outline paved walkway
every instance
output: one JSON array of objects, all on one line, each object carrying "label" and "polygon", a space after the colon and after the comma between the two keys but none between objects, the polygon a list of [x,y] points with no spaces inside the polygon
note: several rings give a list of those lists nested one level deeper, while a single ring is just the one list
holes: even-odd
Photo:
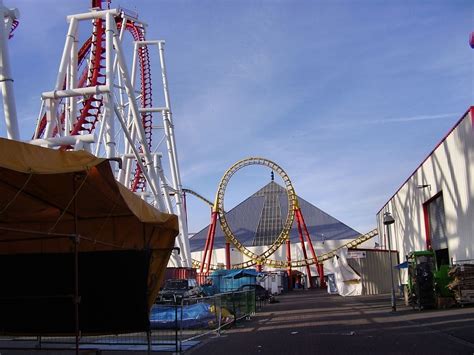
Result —
[{"label": "paved walkway", "polygon": [[235,327],[224,332],[221,336],[208,339],[185,353],[194,355],[271,354],[418,354],[474,354],[474,307],[457,308],[438,310],[415,311],[400,304],[396,313],[390,313],[390,299],[389,295],[377,296],[344,297],[328,294],[320,290],[297,291],[278,297],[279,303],[266,305],[263,310],[250,320],[243,321]]},{"label": "paved walkway", "polygon": [[[474,355],[474,307],[457,308],[438,310],[415,311],[400,304],[396,313],[390,313],[390,295],[349,297],[345,298],[335,295],[329,295],[323,290],[311,290],[309,291],[295,291],[278,297],[279,303],[268,304],[250,320],[239,321],[236,326],[223,332],[221,336],[205,339],[185,353],[185,355],[201,355],[302,354],[430,354],[464,354]],[[33,354],[42,355],[74,354],[74,351],[58,351],[8,350],[2,349],[1,355]],[[109,349],[103,349],[99,352],[82,349],[80,354],[111,354],[115,355],[136,354],[147,354],[147,351],[120,351]]]}]

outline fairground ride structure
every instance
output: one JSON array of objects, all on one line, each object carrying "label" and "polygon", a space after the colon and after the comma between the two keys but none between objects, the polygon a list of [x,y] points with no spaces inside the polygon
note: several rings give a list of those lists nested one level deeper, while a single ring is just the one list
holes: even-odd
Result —
[{"label": "fairground ride structure", "polygon": [[[362,235],[343,245],[322,255],[317,256],[300,207],[296,193],[289,177],[283,169],[276,163],[267,159],[258,157],[251,157],[239,161],[232,165],[224,174],[218,186],[215,199],[213,203],[189,189],[184,190],[211,205],[211,220],[201,261],[192,260],[194,267],[198,268],[201,275],[207,276],[211,269],[218,268],[211,263],[217,220],[218,218],[226,239],[225,250],[225,265],[227,269],[235,268],[236,269],[256,266],[257,270],[261,271],[263,265],[281,269],[286,268],[290,277],[292,268],[305,267],[310,286],[314,288],[310,266],[315,265],[321,281],[320,286],[325,287],[323,262],[335,256],[339,250],[343,248],[354,247],[378,235],[377,228],[366,234]],[[257,254],[246,247],[240,242],[231,229],[227,220],[224,205],[225,192],[230,179],[239,170],[250,165],[257,165],[266,166],[281,177],[285,186],[288,200],[288,212],[282,229],[274,242],[261,253]],[[290,230],[296,218],[299,239],[304,259],[291,260]],[[230,255],[230,243],[241,253],[246,256],[247,260],[241,263],[231,264]],[[286,260],[276,260],[269,258],[284,244],[286,244]],[[311,253],[311,257],[307,256],[306,242]]]},{"label": "fairground ride structure", "polygon": [[4,21],[3,26],[0,26],[0,86],[3,102],[5,120],[7,137],[11,139],[19,140],[19,132],[15,100],[9,57],[8,48],[8,41],[13,35],[14,30],[16,29],[19,23],[19,11],[16,9],[12,9],[6,8],[0,0],[0,18]]},{"label": "fairground ride structure", "polygon": [[[179,252],[172,252],[171,263],[175,266],[191,267],[188,234],[176,145],[164,53],[164,40],[146,40],[146,24],[139,19],[136,13],[122,8],[110,9],[110,1],[92,0],[92,8],[89,12],[67,16],[69,26],[55,84],[52,90],[41,94],[42,102],[35,131],[29,143],[62,150],[86,150],[99,157],[105,157],[116,162],[115,171],[116,179],[161,211],[178,215],[180,233],[176,240]],[[0,82],[4,104],[5,118],[8,138],[20,140],[6,41],[18,24],[18,11],[5,8],[0,1],[0,14],[5,20],[5,26],[0,26],[1,53],[0,58]],[[161,85],[163,105],[156,107],[152,87],[152,49],[156,51],[161,73]],[[78,46],[80,24],[92,25],[92,33],[83,44]],[[131,47],[132,58],[130,71],[125,49]],[[131,35],[127,43],[127,33]],[[167,151],[164,155],[161,150]]]}]

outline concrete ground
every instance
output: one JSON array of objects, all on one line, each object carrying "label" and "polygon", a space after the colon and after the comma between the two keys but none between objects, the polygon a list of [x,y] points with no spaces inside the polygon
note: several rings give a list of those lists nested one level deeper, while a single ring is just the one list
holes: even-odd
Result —
[{"label": "concrete ground", "polygon": [[397,312],[391,313],[390,295],[346,297],[328,294],[320,289],[307,291],[296,291],[278,297],[279,303],[265,305],[263,310],[255,315],[252,319],[243,321],[235,327],[224,332],[221,336],[208,339],[187,351],[186,354],[198,355],[267,354],[467,354],[474,355],[474,307],[417,311],[405,306],[399,299]]},{"label": "concrete ground", "polygon": [[[464,354],[474,355],[474,307],[457,308],[417,311],[404,306],[399,299],[397,312],[391,313],[390,295],[349,297],[345,298],[337,295],[328,295],[324,290],[306,290],[292,292],[278,297],[278,303],[264,305],[263,309],[249,320],[241,320],[233,328],[223,331],[221,335],[199,339],[199,343],[184,353],[194,355],[307,354]],[[0,355],[34,354],[41,355],[75,354],[73,350],[40,350],[27,349],[0,349]],[[98,351],[82,349],[80,354],[111,354],[115,355],[134,354],[147,354],[147,351],[102,349]]]}]

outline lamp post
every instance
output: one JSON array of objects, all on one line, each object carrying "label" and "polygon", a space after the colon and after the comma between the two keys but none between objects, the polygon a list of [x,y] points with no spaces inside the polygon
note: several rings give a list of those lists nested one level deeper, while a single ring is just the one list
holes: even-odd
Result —
[{"label": "lamp post", "polygon": [[396,304],[395,293],[394,284],[393,267],[392,260],[390,236],[390,225],[394,223],[395,221],[390,212],[385,212],[384,215],[383,220],[383,224],[386,225],[387,229],[388,246],[389,250],[390,273],[391,277],[391,302],[392,312],[396,312]]}]

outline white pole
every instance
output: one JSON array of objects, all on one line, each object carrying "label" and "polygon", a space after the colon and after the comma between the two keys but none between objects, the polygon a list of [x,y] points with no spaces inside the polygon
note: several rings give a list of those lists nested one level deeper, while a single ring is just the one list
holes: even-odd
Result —
[{"label": "white pole", "polygon": [[183,198],[178,161],[177,153],[173,129],[170,97],[169,94],[165,60],[164,55],[164,41],[159,41],[158,44],[161,68],[165,102],[165,106],[169,109],[163,113],[163,122],[167,139],[167,144],[173,187],[176,191],[175,198],[180,231],[183,242],[182,258],[185,265],[191,267],[190,248],[188,234],[188,228],[186,218],[186,214],[182,200]]},{"label": "white pole", "polygon": [[173,213],[173,208],[171,203],[169,191],[169,187],[166,181],[162,167],[161,160],[161,154],[159,153],[155,153],[153,154],[154,162],[154,166],[156,173],[160,178],[161,182],[161,190],[164,197],[165,202],[168,214],[169,213]]},{"label": "white pole", "polygon": [[67,20],[72,22],[74,20],[89,20],[101,18],[109,14],[114,16],[119,15],[120,11],[117,9],[106,9],[108,10],[95,11],[67,16]]},{"label": "white pole", "polygon": [[[131,83],[132,87],[135,88],[136,79],[137,53],[137,48],[135,43],[134,50],[132,60]],[[136,138],[136,132],[135,125],[133,125],[132,114],[130,107],[128,104],[127,122],[131,128],[132,145]],[[127,160],[125,167],[125,177],[126,181],[130,181],[131,177],[132,160]],[[127,151],[126,149],[126,153],[129,153],[131,150],[129,146]]]},{"label": "white pole", "polygon": [[[105,127],[105,152],[107,158],[115,157],[115,148],[116,144],[115,139],[115,130],[112,112],[112,98],[110,94],[103,95],[104,105],[103,124]],[[105,16],[106,26],[105,34],[106,40],[106,49],[105,53],[106,59],[106,80],[105,84],[111,88],[113,87],[114,78],[113,75],[114,64],[113,55],[113,37],[114,31],[112,27],[112,22],[115,21],[111,13],[107,12]]]},{"label": "white pole", "polygon": [[[169,195],[170,190],[163,172],[161,161],[161,154],[155,153],[153,157],[154,159],[154,167],[161,180],[161,190],[164,197],[167,208],[169,213],[173,213],[173,210],[170,198],[170,193]],[[181,251],[185,250],[185,246],[183,242],[182,238],[178,237],[175,241],[175,245],[180,248]],[[183,266],[181,262],[184,262],[184,265],[188,266],[186,263],[186,259],[178,258],[177,257],[176,261],[179,267]]]},{"label": "white pole", "polygon": [[55,90],[60,90],[63,88],[67,67],[69,63],[70,59],[70,55],[71,49],[75,40],[75,36],[77,29],[78,22],[74,17],[70,23],[61,59],[60,64],[59,70],[55,86]]},{"label": "white pole", "polygon": [[93,143],[96,139],[94,134],[87,134],[83,135],[72,135],[60,137],[56,137],[41,139],[34,139],[28,142],[31,144],[42,146],[48,146],[50,147],[68,145],[75,145],[79,142],[88,143]]},{"label": "white pole", "polygon": [[105,84],[108,85],[112,90],[113,84],[113,55],[113,41],[114,33],[115,21],[111,13],[106,13],[106,29],[105,33],[106,41],[106,80]]},{"label": "white pole", "polygon": [[[146,139],[146,135],[142,124],[135,94],[132,86],[131,85],[130,78],[124,57],[120,41],[117,37],[116,30],[114,30],[114,44],[116,51],[122,76],[124,86],[130,103],[130,107],[138,136],[140,145],[141,144],[146,166],[151,167],[153,166],[153,162]],[[155,171],[152,167],[148,172],[152,180],[147,182],[154,187],[154,191],[160,191],[159,186],[159,179],[155,173]],[[156,203],[161,211],[165,211],[165,207],[162,195],[158,193]]]},{"label": "white pole", "polygon": [[[128,158],[124,163],[124,167],[119,173],[118,180],[125,184],[129,182],[130,180],[132,161]],[[132,120],[131,115],[130,105],[128,105],[127,116],[127,126],[129,125],[131,128],[131,134],[132,139],[131,143],[128,143],[128,140],[125,140],[126,144],[124,146],[124,153],[128,155],[131,151],[129,144],[133,144],[136,135],[135,132],[134,125],[130,124]],[[136,68],[137,46],[135,42],[134,49],[132,59],[131,84],[134,89],[135,86]],[[119,75],[120,92],[122,97],[124,89],[122,82],[121,76]],[[122,107],[125,103],[121,100]],[[122,30],[125,26],[122,22]]]},{"label": "white pole", "polygon": [[91,40],[92,40],[91,47],[89,52],[89,56],[87,60],[87,71],[86,86],[90,86],[91,84],[92,75],[93,67],[92,63],[94,63],[94,54],[96,50],[97,36],[96,37],[97,29],[97,25],[96,21],[93,21],[93,28]]},{"label": "white pole", "polygon": [[100,117],[100,126],[98,138],[96,144],[95,151],[95,155],[98,156],[99,156],[101,146],[104,134],[105,124],[103,114],[101,114]]},{"label": "white pole", "polygon": [[[114,76],[116,75],[118,81],[119,93],[119,104],[120,102],[119,110],[124,118],[125,115],[125,101],[124,99],[125,95],[121,77],[120,75],[117,75],[118,65],[118,59],[115,54],[114,63]],[[125,177],[126,168],[128,164],[132,163],[128,160],[123,162],[122,168],[118,171],[117,175],[117,179],[121,184],[127,185]],[[119,40],[122,41],[125,32],[127,20],[123,17],[122,13],[122,26],[120,31]],[[128,140],[124,135],[123,142],[123,152],[126,154],[130,152],[129,144]]]},{"label": "white pole", "polygon": [[[72,121],[71,116],[71,98],[67,98],[64,102],[64,127],[63,125],[64,131],[64,135],[70,134],[69,133],[70,122]],[[70,59],[66,72],[66,86],[65,84],[66,89],[70,89],[71,87],[71,62],[72,62]],[[72,52],[73,48],[71,51],[71,58],[72,60]],[[58,135],[63,135],[60,131]]]},{"label": "white pole", "polygon": [[[137,162],[141,169],[145,178],[150,185],[153,194],[156,202],[161,196],[160,191],[155,189],[155,186],[151,182],[152,178],[149,174],[149,171],[145,167],[141,159],[141,155],[137,148],[133,143],[129,132],[128,132],[126,123],[120,112],[114,104],[114,110],[119,121],[122,126],[122,128],[126,137],[131,143],[130,145],[136,158]],[[164,211],[164,207],[160,211]],[[154,169],[149,169],[152,170]]]},{"label": "white pole", "polygon": [[[135,126],[131,118],[131,114],[130,109],[127,114],[127,118],[126,123],[127,133],[130,137],[130,140],[126,140],[125,148],[124,150],[125,154],[130,154],[132,151],[131,145],[135,144],[136,138],[136,131]],[[132,160],[127,159],[124,164],[125,165],[121,172],[119,176],[120,180],[118,181],[123,181],[123,184],[127,185],[130,182],[131,178]]]},{"label": "white pole", "polygon": [[173,183],[175,184],[174,188],[179,191],[182,189],[180,177],[177,153],[173,129],[171,106],[170,98],[169,94],[165,60],[164,55],[164,41],[159,41],[158,44],[161,67],[162,75],[163,88],[164,92],[165,104],[169,111],[163,113],[163,121],[167,139],[167,143],[172,175]]},{"label": "white pole", "polygon": [[8,45],[7,43],[11,24],[14,17],[18,17],[19,15],[17,10],[9,10],[4,7],[2,1],[0,0],[0,20],[2,21],[0,24],[0,85],[3,101],[5,124],[6,124],[7,138],[15,140],[19,140],[20,138],[16,107],[14,92],[9,59]]},{"label": "white pole", "polygon": [[105,128],[105,149],[106,157],[109,158],[115,157],[116,153],[116,149],[115,148],[116,144],[115,139],[115,130],[113,117],[112,112],[112,100],[109,94],[103,95],[104,107],[104,111],[102,119],[103,119],[102,124]]},{"label": "white pole", "polygon": [[107,85],[96,85],[98,86],[80,88],[61,90],[56,90],[42,93],[42,98],[45,99],[50,98],[52,99],[65,98],[73,96],[97,95],[110,92],[110,87]]},{"label": "white pole", "polygon": [[54,99],[46,99],[46,105],[45,103],[46,113],[46,125],[44,133],[44,138],[48,138],[52,137],[52,134],[55,127],[56,122],[56,103]]},{"label": "white pole", "polygon": [[37,122],[34,135],[33,139],[34,138],[38,138],[39,134],[40,125],[42,118],[44,114],[45,102],[44,100],[41,100],[41,102],[39,114],[37,120]]},{"label": "white pole", "polygon": [[[77,84],[77,73],[78,55],[78,51],[77,29],[74,35],[74,39],[71,50],[70,56],[68,85],[67,89],[72,89],[76,88]],[[70,97],[68,100],[69,104],[68,111],[68,116],[65,123],[65,134],[69,135],[73,127],[75,120],[77,116],[77,99],[74,97]]]}]

